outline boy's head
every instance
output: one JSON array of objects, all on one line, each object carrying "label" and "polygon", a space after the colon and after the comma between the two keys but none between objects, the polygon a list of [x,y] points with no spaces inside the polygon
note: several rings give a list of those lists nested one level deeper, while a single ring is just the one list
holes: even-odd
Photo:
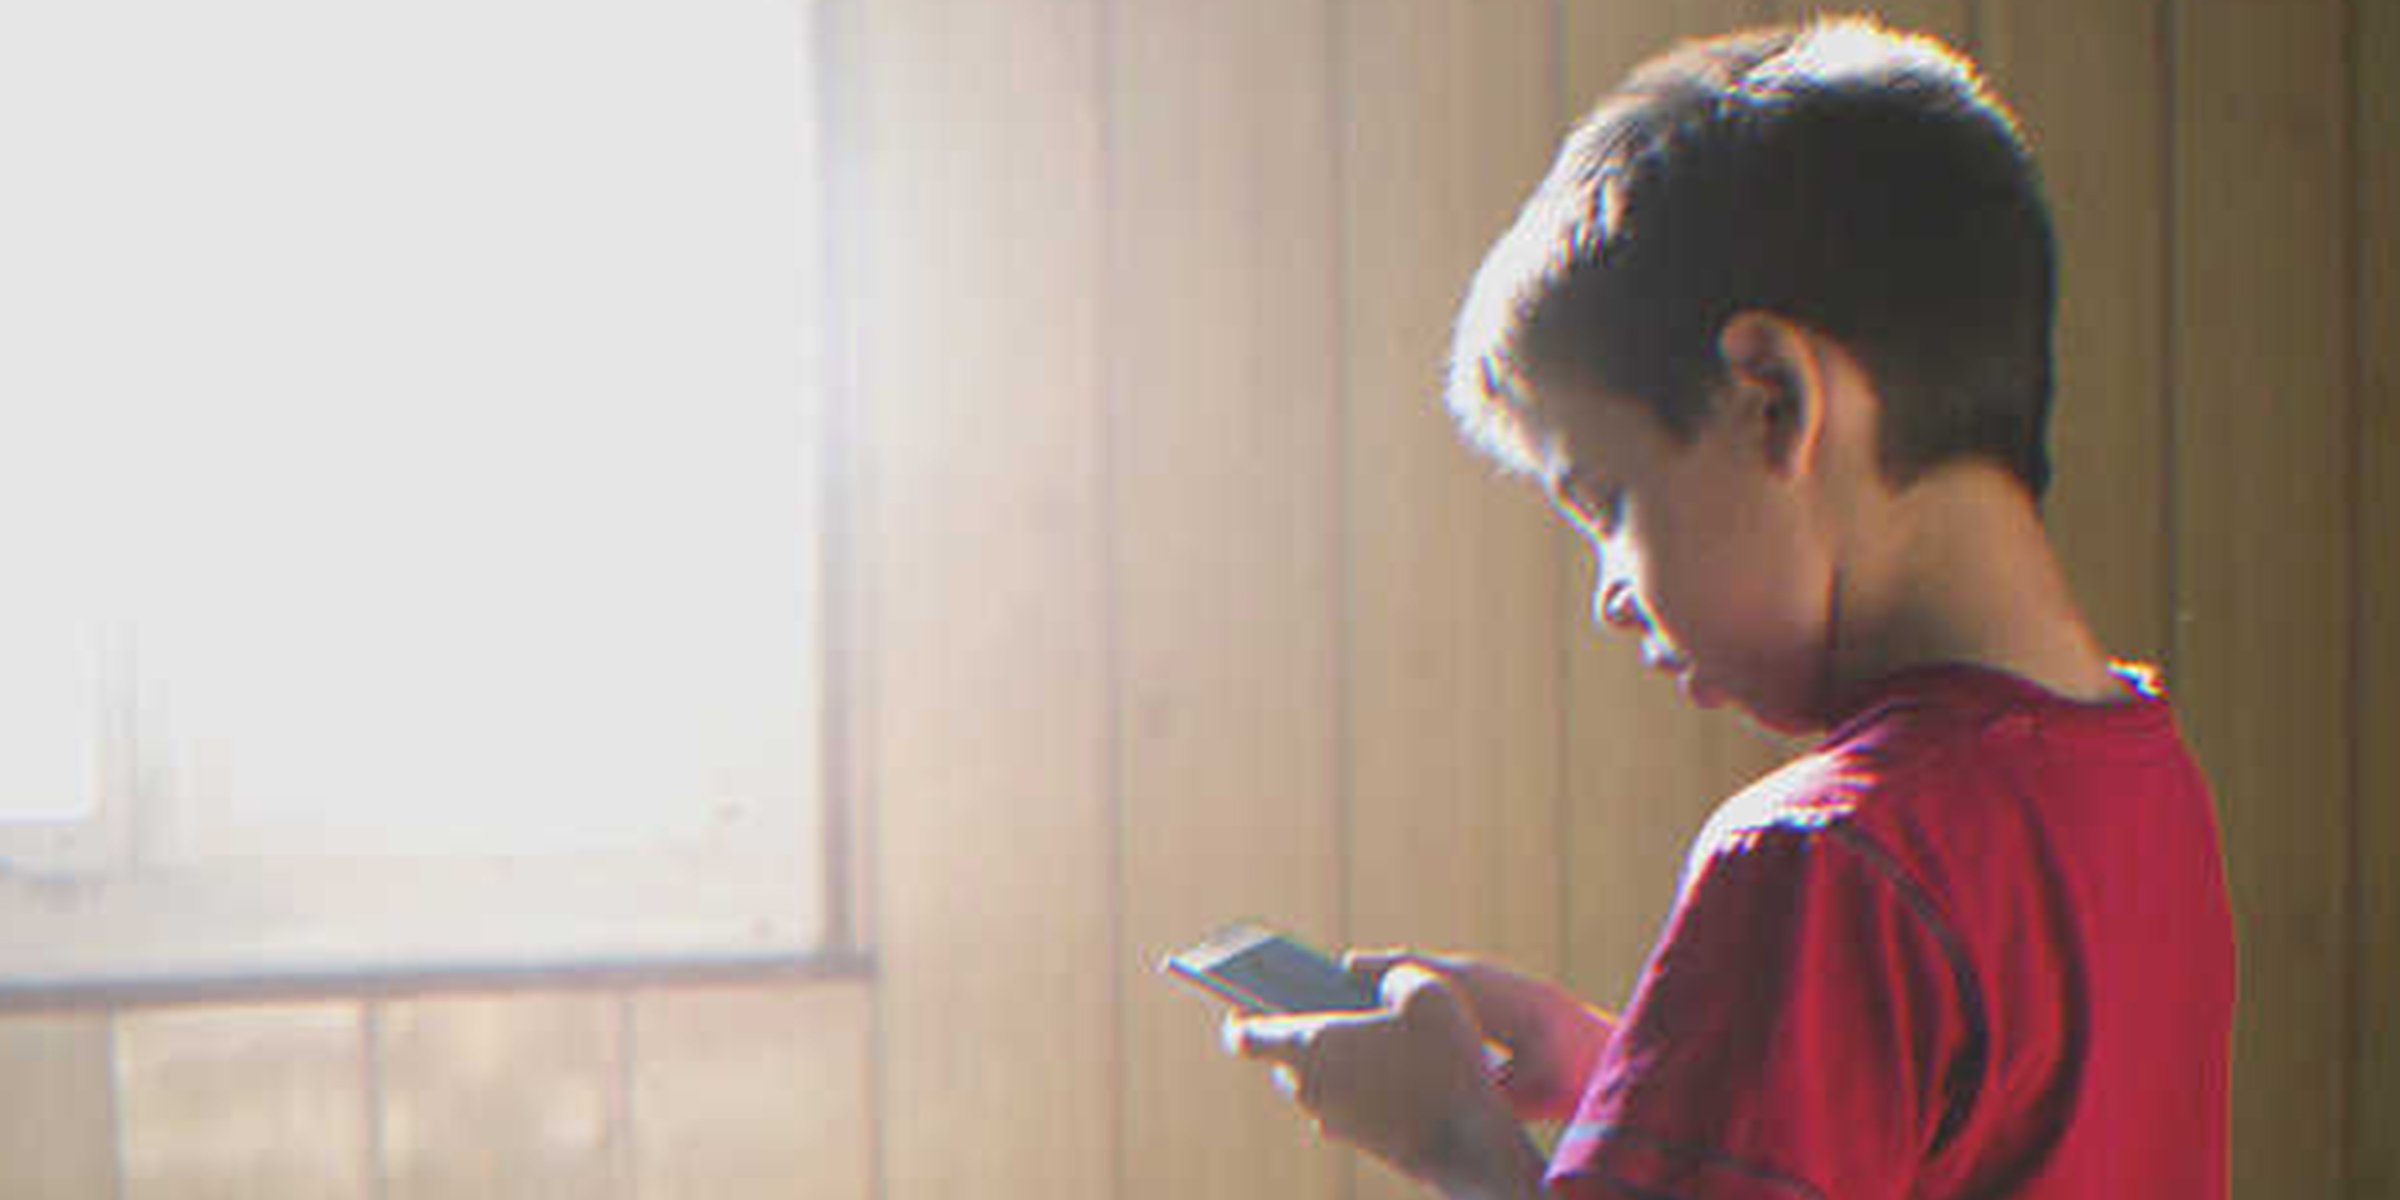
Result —
[{"label": "boy's head", "polygon": [[[2034,498],[2046,487],[2054,246],[2038,178],[2013,121],[1964,60],[1934,41],[1848,18],[1748,32],[1684,45],[1640,67],[1569,136],[1555,165],[1479,270],[1461,313],[1450,368],[1447,402],[1471,439],[1511,469],[1541,479],[1588,533],[1596,533],[1585,498],[1567,494],[1611,448],[1591,445],[1602,423],[1625,433],[1624,415],[1589,410],[1632,407],[1668,451],[1687,449],[1721,421],[1757,418],[1751,445],[1776,453],[1786,425],[1815,435],[1823,415],[1792,373],[1808,363],[1840,365],[1874,399],[1865,452],[1882,484],[1901,492],[1938,467],[1966,460],[1996,466]],[[1650,601],[1637,578],[1618,581],[1620,609]],[[1606,562],[1596,605],[1612,604]]]},{"label": "boy's head", "polygon": [[1889,404],[1879,442],[1883,467],[1896,486],[1954,456],[1986,456],[2006,466],[2037,496],[2046,486],[2054,247],[2037,176],[2012,120],[1964,60],[1932,40],[1849,19],[1747,32],[1684,45],[1641,66],[1570,134],[1552,170],[1478,272],[1458,326],[1449,387],[1450,406],[1478,442],[1515,469],[1538,472],[1548,417],[1538,405],[1544,382],[1562,382],[1638,399],[1678,434],[1696,426],[1725,375],[1716,340],[1727,317],[1752,308],[1794,319],[1838,340],[1868,368]]}]

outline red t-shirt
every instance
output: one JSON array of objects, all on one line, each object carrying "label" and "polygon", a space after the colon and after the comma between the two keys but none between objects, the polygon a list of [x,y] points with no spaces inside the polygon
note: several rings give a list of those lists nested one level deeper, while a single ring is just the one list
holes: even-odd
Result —
[{"label": "red t-shirt", "polygon": [[1561,1197],[1705,1200],[1982,1196],[2223,1198],[2227,1191],[2228,1057],[2235,982],[2232,928],[2212,802],[2166,704],[2150,687],[2118,704],[2072,703],[1998,671],[1947,665],[1897,675],[1808,754],[1725,803],[1696,844],[1674,912],[1551,1163],[1548,1186]]}]

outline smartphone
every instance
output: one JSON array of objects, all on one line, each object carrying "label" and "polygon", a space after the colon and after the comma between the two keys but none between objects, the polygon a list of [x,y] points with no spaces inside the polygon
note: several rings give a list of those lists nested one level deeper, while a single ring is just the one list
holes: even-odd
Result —
[{"label": "smartphone", "polygon": [[[1382,1007],[1380,995],[1327,955],[1292,938],[1256,924],[1245,922],[1226,927],[1193,947],[1167,956],[1159,969],[1251,1014],[1374,1011]],[[1481,1048],[1485,1070],[1496,1077],[1509,1070],[1513,1056],[1506,1048],[1488,1040]]]},{"label": "smartphone", "polygon": [[1380,1008],[1380,996],[1328,956],[1296,940],[1259,925],[1245,922],[1220,930],[1197,945],[1166,957],[1159,969],[1253,1014],[1370,1011]]}]

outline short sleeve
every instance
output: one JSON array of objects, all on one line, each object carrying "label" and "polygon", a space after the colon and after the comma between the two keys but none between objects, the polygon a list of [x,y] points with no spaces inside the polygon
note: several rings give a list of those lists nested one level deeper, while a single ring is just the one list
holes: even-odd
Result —
[{"label": "short sleeve", "polygon": [[1694,871],[1624,1018],[1552,1160],[1552,1194],[1568,1197],[1675,1197],[1681,1200],[1868,1200],[1909,1195],[1922,1165],[1946,1137],[1973,1079],[1980,1040],[1971,973],[1939,913],[1872,841],[1838,824],[1749,830],[1722,840]]}]

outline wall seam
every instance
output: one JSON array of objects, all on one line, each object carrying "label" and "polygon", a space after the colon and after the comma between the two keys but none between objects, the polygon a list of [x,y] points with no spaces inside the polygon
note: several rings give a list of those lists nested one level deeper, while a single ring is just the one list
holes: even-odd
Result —
[{"label": "wall seam", "polygon": [[109,1190],[110,1200],[127,1200],[127,1174],[122,1092],[123,1072],[120,1063],[120,1011],[112,1007],[103,1011],[103,1053],[108,1069],[107,1087],[105,1091],[105,1114],[111,1134],[109,1161],[111,1174]]},{"label": "wall seam", "polygon": [[376,1200],[386,1200],[389,1194],[391,1170],[386,1119],[386,1087],[381,1035],[385,1005],[383,1001],[363,1000],[358,1002],[364,1133],[364,1153],[367,1160],[366,1186],[368,1194]]},{"label": "wall seam", "polygon": [[2183,563],[2178,506],[2181,489],[2181,424],[2176,400],[2180,384],[2184,313],[2182,294],[2180,164],[2179,135],[2181,126],[2180,61],[2181,30],[2176,0],[2157,0],[2156,31],[2161,78],[2160,151],[2161,242],[2159,291],[2161,303],[2158,394],[2152,399],[2159,413],[2162,454],[2160,477],[2159,531],[2163,550],[2165,621],[2161,651],[2167,678],[2177,681],[2188,656],[2185,652],[2186,615],[2183,609]]},{"label": "wall seam", "polygon": [[2362,877],[2364,820],[2366,672],[2358,666],[2367,638],[2364,595],[2367,584],[2364,508],[2369,457],[2365,411],[2367,380],[2362,351],[2368,336],[2364,323],[2369,310],[2362,241],[2367,225],[2359,129],[2361,113],[2361,23],[2357,0],[2347,0],[2341,12],[2343,50],[2340,146],[2344,177],[2343,248],[2343,292],[2348,311],[2342,326],[2346,430],[2350,452],[2344,499],[2348,654],[2344,655],[2347,746],[2342,829],[2345,846],[2343,897],[2345,945],[2340,1044],[2344,1070],[2336,1174],[2345,1195],[2352,1193],[2360,1182],[2361,1106],[2366,1080],[2362,1050],[2369,944]]},{"label": "wall seam", "polygon": [[[1567,598],[1564,626],[1554,658],[1554,707],[1553,888],[1555,913],[1553,977],[1562,981],[1575,978],[1575,910],[1571,880],[1575,797],[1574,706],[1574,651],[1586,625],[1573,580],[1573,557],[1565,550],[1554,550],[1550,596]],[[1571,28],[1567,8],[1570,0],[1553,0],[1550,15],[1553,53],[1550,60],[1554,139],[1577,119],[1579,103],[1571,91]]]},{"label": "wall seam", "polygon": [[1112,0],[1092,0],[1089,97],[1094,107],[1092,165],[1099,234],[1094,253],[1090,334],[1095,392],[1093,414],[1098,449],[1093,466],[1099,511],[1093,534],[1097,537],[1101,727],[1100,763],[1107,861],[1102,866],[1109,961],[1100,965],[1107,983],[1105,1075],[1114,1100],[1107,1108],[1105,1173],[1116,1195],[1129,1195],[1126,1106],[1131,1092],[1126,1011],[1128,942],[1125,863],[1130,832],[1124,734],[1123,623],[1119,593],[1123,572],[1118,479],[1118,385],[1121,368],[1109,330],[1118,258],[1113,235],[1116,220],[1115,146],[1119,133],[1111,90],[1115,12]]},{"label": "wall seam", "polygon": [[629,989],[611,994],[610,998],[616,1011],[617,1080],[611,1117],[616,1126],[610,1165],[619,1183],[619,1194],[639,1200],[640,1187],[640,1146],[636,1131],[639,1114],[637,1062],[640,1046],[638,1019],[639,1008],[633,991]]},{"label": "wall seam", "polygon": [[[1331,371],[1333,438],[1327,479],[1331,495],[1335,680],[1333,703],[1333,813],[1336,830],[1333,919],[1343,945],[1355,944],[1356,769],[1355,752],[1356,584],[1351,462],[1355,334],[1354,298],[1350,275],[1353,260],[1352,163],[1349,151],[1353,117],[1351,59],[1345,53],[1350,25],[1346,0],[1325,0],[1322,10],[1329,145],[1327,157],[1332,186],[1334,229],[1329,249],[1334,331]],[[1347,1162],[1334,1175],[1333,1194],[1341,1200],[1356,1200],[1360,1172]]]}]

